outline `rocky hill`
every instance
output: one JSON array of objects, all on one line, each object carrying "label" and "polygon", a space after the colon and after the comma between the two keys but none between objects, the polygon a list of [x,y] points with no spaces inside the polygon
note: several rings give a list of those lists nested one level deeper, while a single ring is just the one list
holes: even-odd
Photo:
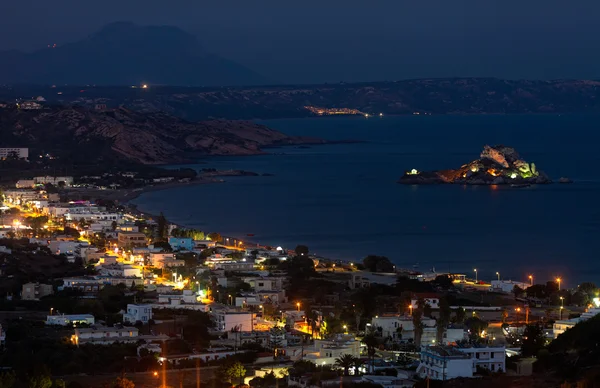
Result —
[{"label": "rocky hill", "polygon": [[501,145],[491,146],[486,145],[481,153],[479,158],[456,169],[452,169],[424,172],[413,169],[404,173],[399,182],[405,184],[453,184],[476,185],[500,185],[509,184],[513,185],[544,184],[553,182],[543,172],[539,171],[534,163],[529,163],[520,158],[519,154],[512,148]]},{"label": "rocky hill", "polygon": [[201,155],[252,155],[264,153],[262,147],[293,144],[322,143],[321,139],[291,137],[258,124],[242,121],[217,120],[198,122],[190,122],[162,113],[140,113],[125,108],[103,111],[96,111],[81,107],[50,107],[40,110],[26,110],[11,108],[0,109],[0,144],[26,146],[32,148],[30,155],[40,153],[48,153],[73,160],[96,160],[100,163],[115,158],[146,164],[163,164],[184,162]]},{"label": "rocky hill", "polygon": [[103,29],[81,41],[49,47],[32,53],[25,53],[14,51],[0,53],[0,83],[10,84],[77,85],[139,85],[143,83],[196,86],[220,85],[239,85],[260,84],[266,82],[263,77],[239,64],[206,52],[194,36],[174,27],[162,26],[141,27],[131,23],[120,22],[107,25]]},{"label": "rocky hill", "polygon": [[173,115],[192,120],[203,120],[212,118],[243,119],[317,116],[319,111],[328,110],[390,115],[413,114],[512,114],[547,113],[600,112],[600,82],[581,80],[532,81],[526,80],[505,80],[489,78],[456,78],[452,79],[427,79],[372,83],[274,86],[266,87],[214,88],[192,88],[159,86],[149,85],[148,89],[125,87],[31,87],[19,86],[0,88],[0,100],[11,101],[15,98],[29,98],[40,95],[51,102],[92,106],[97,103],[104,103],[111,107],[125,106],[143,112],[165,111]]}]

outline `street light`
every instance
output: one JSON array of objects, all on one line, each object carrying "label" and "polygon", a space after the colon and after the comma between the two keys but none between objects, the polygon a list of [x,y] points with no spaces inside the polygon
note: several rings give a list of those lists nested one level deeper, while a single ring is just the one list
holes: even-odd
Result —
[{"label": "street light", "polygon": [[561,304],[559,311],[560,311],[560,320],[562,320],[562,312],[564,308]]},{"label": "street light", "polygon": [[477,269],[474,269],[475,274],[476,278],[476,283],[478,283],[478,278]]},{"label": "street light", "polygon": [[410,316],[412,316],[413,307],[412,304],[409,304],[408,308],[409,306]]},{"label": "street light", "polygon": [[498,281],[500,281],[500,276],[499,272],[496,272],[497,278],[498,276]]},{"label": "street light", "polygon": [[559,276],[558,278],[557,276],[556,281],[558,284],[558,289],[560,292],[561,282],[562,280]]},{"label": "street light", "polygon": [[50,308],[50,315],[52,315],[54,308]]},{"label": "street light", "polygon": [[343,327],[345,334],[347,334],[347,325],[344,324]]},{"label": "street light", "polygon": [[300,311],[300,302],[298,302],[296,303],[297,309],[297,311]]},{"label": "street light", "polygon": [[228,295],[228,297],[230,301],[230,306],[232,303],[232,295]]},{"label": "street light", "polygon": [[534,276],[530,275],[528,277],[530,281],[530,285],[533,286],[533,277]]}]

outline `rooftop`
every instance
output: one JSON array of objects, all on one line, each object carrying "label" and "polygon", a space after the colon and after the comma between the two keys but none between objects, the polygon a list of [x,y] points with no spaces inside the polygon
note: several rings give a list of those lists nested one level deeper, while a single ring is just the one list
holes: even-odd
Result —
[{"label": "rooftop", "polygon": [[450,346],[428,346],[422,351],[431,353],[435,355],[447,358],[451,358],[462,359],[471,358],[467,354],[460,352],[457,348]]}]

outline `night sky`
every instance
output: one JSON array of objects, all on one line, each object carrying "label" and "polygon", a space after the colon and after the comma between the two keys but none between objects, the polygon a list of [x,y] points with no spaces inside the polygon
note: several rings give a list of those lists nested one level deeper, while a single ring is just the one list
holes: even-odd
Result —
[{"label": "night sky", "polygon": [[290,0],[98,0],[30,0],[26,2],[2,0],[0,4],[0,50],[16,49],[30,51],[54,43],[60,44],[81,39],[108,23],[116,21],[131,21],[144,25],[175,25],[197,35],[206,49],[247,66],[271,79],[283,82],[322,82],[388,80],[422,77],[477,76],[542,79],[559,78],[600,78],[600,1],[596,0],[412,0],[349,0],[294,1]]}]

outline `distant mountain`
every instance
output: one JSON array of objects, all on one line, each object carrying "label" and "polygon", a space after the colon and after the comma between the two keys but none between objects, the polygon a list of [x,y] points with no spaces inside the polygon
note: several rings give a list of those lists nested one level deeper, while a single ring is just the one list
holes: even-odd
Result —
[{"label": "distant mountain", "polygon": [[133,89],[129,87],[30,87],[24,86],[0,88],[0,101],[13,101],[17,98],[29,98],[42,95],[49,103],[80,105],[92,107],[96,104],[105,104],[110,107],[124,106],[138,112],[151,112],[160,111],[189,120],[224,119],[263,119],[293,117],[311,117],[329,111],[344,113],[360,112],[371,115],[440,114],[507,114],[600,112],[600,81],[588,80],[560,80],[546,81],[524,80],[506,80],[490,78],[453,78],[449,79],[423,79],[388,82],[323,84],[319,85],[286,85],[251,87],[200,88],[180,87],[153,87],[146,89]]},{"label": "distant mountain", "polygon": [[30,154],[50,153],[62,160],[69,160],[77,164],[90,163],[109,165],[117,160],[145,164],[158,164],[179,163],[193,160],[201,155],[255,155],[264,153],[260,147],[326,142],[319,139],[288,136],[265,126],[245,121],[218,120],[198,122],[190,122],[160,112],[142,113],[123,108],[101,111],[79,107],[50,106],[39,110],[25,110],[13,108],[0,108],[0,144],[16,144],[31,148]]},{"label": "distant mountain", "polygon": [[174,27],[162,26],[141,27],[131,23],[121,22],[108,25],[96,33],[81,41],[51,48],[43,49],[29,54],[16,51],[0,52],[0,83],[8,84],[105,85],[140,85],[141,83],[170,85],[193,86],[257,85],[265,83],[265,79],[256,73],[236,63],[206,52],[194,36]]}]

